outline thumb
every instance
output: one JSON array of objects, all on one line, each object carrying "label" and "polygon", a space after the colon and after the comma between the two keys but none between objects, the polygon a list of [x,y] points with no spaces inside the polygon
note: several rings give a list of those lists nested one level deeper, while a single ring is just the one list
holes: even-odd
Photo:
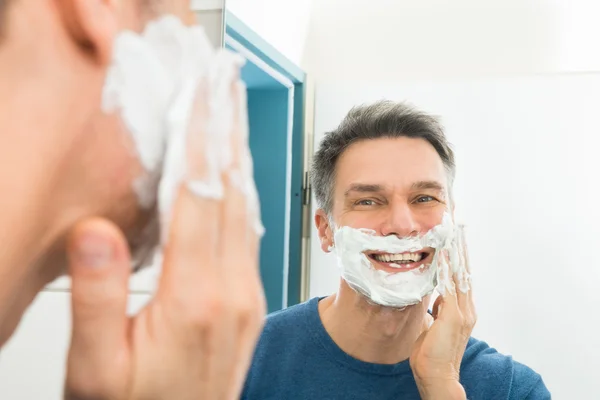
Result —
[{"label": "thumb", "polygon": [[69,238],[67,248],[69,263],[69,272],[71,277],[72,331],[67,367],[66,398],[87,399],[112,398],[116,394],[125,390],[127,353],[126,333],[128,324],[128,318],[126,313],[128,296],[128,282],[130,267],[130,257],[126,240],[116,226],[105,220],[93,218],[77,224]]}]

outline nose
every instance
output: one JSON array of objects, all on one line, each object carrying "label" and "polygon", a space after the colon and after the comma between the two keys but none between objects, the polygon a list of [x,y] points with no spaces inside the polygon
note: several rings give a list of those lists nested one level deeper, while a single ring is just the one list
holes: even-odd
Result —
[{"label": "nose", "polygon": [[389,212],[381,227],[381,234],[384,236],[395,235],[399,237],[405,237],[417,235],[420,228],[410,205],[404,202],[399,202],[396,204],[391,204],[389,207]]}]

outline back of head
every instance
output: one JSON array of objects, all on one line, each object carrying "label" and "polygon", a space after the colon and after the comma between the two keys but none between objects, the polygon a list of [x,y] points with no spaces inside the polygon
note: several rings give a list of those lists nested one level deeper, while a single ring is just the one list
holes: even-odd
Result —
[{"label": "back of head", "polygon": [[454,175],[455,164],[453,152],[445,136],[443,128],[437,118],[419,110],[406,103],[389,101],[381,101],[352,108],[336,129],[326,133],[314,157],[311,174],[312,185],[319,207],[329,214],[332,209],[332,195],[335,177],[335,170],[337,161],[346,148],[357,141],[385,138],[392,138],[405,137],[423,139],[432,145],[442,160],[448,172],[449,184],[451,185]]}]

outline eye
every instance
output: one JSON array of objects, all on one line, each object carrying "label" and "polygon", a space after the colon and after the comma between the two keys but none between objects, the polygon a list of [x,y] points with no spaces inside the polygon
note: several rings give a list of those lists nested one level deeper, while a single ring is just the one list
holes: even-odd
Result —
[{"label": "eye", "polygon": [[419,203],[426,203],[434,201],[436,201],[436,199],[435,198],[431,196],[425,195],[426,196],[421,196],[416,199],[416,202]]},{"label": "eye", "polygon": [[361,200],[357,200],[359,201],[355,202],[355,205],[362,206],[371,206],[376,205],[376,202],[374,200],[370,199],[363,199]]}]

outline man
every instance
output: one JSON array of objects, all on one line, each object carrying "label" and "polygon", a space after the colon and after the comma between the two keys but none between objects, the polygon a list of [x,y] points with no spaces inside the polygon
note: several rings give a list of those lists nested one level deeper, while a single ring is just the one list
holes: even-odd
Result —
[{"label": "man", "polygon": [[[127,318],[128,277],[131,266],[130,247],[153,213],[140,208],[132,184],[142,168],[118,117],[100,113],[101,96],[116,34],[125,29],[140,32],[148,21],[169,13],[188,23],[194,20],[187,0],[64,0],[58,1],[0,0],[0,148],[2,197],[0,205],[0,346],[6,343],[37,293],[68,267],[72,280],[73,329],[68,361],[66,399],[167,399],[234,398],[239,394],[262,323],[265,302],[257,269],[258,238],[246,213],[246,199],[230,180],[225,179],[225,196],[220,200],[197,196],[185,185],[180,188],[171,221],[170,239],[164,253],[163,274],[155,298],[136,317]],[[203,152],[194,152],[195,166],[188,165],[188,172],[195,176],[206,176]],[[208,101],[204,92],[196,99],[201,106]],[[235,172],[235,158],[229,168]]]},{"label": "man", "polygon": [[[549,399],[550,395],[537,373],[490,348],[485,343],[469,337],[476,319],[470,290],[446,290],[433,307],[433,317],[427,314],[432,295],[427,295],[418,303],[402,307],[382,306],[384,296],[377,296],[377,284],[371,281],[370,290],[361,289],[354,277],[346,275],[348,261],[341,255],[342,278],[337,293],[321,299],[317,298],[268,316],[243,393],[243,399],[436,399]],[[312,173],[313,187],[319,207],[315,219],[323,251],[340,251],[337,233],[346,227],[373,229],[377,238],[415,238],[441,225],[445,213],[452,213],[451,188],[455,168],[453,153],[437,120],[404,104],[380,102],[353,109],[336,129],[326,134],[315,155]],[[369,262],[362,268],[400,278],[419,268],[426,271],[432,254],[402,255],[403,262],[361,255]],[[388,301],[393,294],[386,292]]]}]

